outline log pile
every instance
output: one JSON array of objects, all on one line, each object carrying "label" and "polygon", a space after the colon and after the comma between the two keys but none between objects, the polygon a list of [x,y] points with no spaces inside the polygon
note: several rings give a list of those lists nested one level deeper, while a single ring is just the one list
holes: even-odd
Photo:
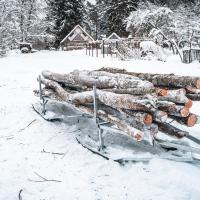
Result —
[{"label": "log pile", "polygon": [[40,79],[41,83],[45,85],[43,92],[50,91],[48,94],[54,95],[60,100],[67,102],[71,104],[81,111],[94,116],[93,102],[94,98],[93,86],[96,86],[96,97],[99,101],[98,106],[98,116],[103,120],[111,123],[138,141],[143,139],[144,135],[148,134],[149,136],[153,137],[160,131],[176,138],[182,138],[188,136],[188,132],[183,131],[166,122],[170,118],[181,124],[190,127],[200,122],[199,116],[189,112],[193,102],[187,94],[197,94],[200,90],[200,78],[196,77],[183,77],[172,75],[147,74],[127,72],[128,71],[112,68],[103,68],[97,71],[74,71],[68,74],[60,74],[47,71],[43,71]]},{"label": "log pile", "polygon": [[168,90],[177,89],[181,89],[185,90],[186,96],[187,97],[192,100],[195,101],[200,101],[200,77],[188,76],[182,76],[171,74],[159,74],[141,73],[129,72],[123,69],[111,68],[104,68],[104,67],[98,70],[99,71],[103,71],[116,74],[117,73],[125,74],[126,75],[132,75],[132,76],[140,78],[140,79],[148,81],[152,83],[155,87],[164,89]]}]

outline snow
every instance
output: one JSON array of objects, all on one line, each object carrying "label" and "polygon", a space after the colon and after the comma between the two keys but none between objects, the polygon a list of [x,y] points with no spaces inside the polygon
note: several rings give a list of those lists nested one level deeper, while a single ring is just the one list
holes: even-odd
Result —
[{"label": "snow", "polygon": [[[191,75],[200,76],[200,64],[197,62],[187,65],[180,62],[178,56],[172,56],[165,62],[140,60],[134,61],[120,61],[115,58],[108,57],[104,58],[100,57],[99,58],[86,56],[84,51],[60,52],[62,51],[43,51],[32,54],[21,54],[11,53],[8,57],[0,59],[0,91],[1,95],[0,100],[0,170],[1,174],[0,183],[0,200],[7,200],[18,199],[19,190],[23,189],[21,195],[23,199],[35,200],[35,199],[58,200],[74,199],[101,200],[131,200],[135,199],[140,200],[161,200],[200,200],[200,170],[199,166],[186,163],[181,163],[155,158],[148,164],[139,163],[122,166],[116,163],[104,159],[91,153],[78,144],[75,137],[81,131],[77,129],[76,124],[58,123],[59,122],[51,123],[45,121],[33,111],[31,105],[38,100],[33,94],[33,90],[38,88],[37,77],[43,70],[48,70],[60,73],[67,73],[77,69],[83,69],[88,70],[97,69],[101,67],[119,67],[124,68],[130,71],[140,72],[163,73],[173,73],[181,75]],[[199,125],[189,129],[191,133],[199,138]],[[41,182],[33,182],[42,180],[37,174],[48,179],[54,179],[62,181],[60,182],[49,181]],[[197,101],[191,111],[200,114],[199,105]],[[63,153],[66,155],[55,155],[41,152],[43,151]]]}]

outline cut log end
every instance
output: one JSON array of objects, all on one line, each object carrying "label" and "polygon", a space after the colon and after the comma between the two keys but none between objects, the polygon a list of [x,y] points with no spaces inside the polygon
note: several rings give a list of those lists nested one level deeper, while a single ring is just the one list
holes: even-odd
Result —
[{"label": "cut log end", "polygon": [[155,121],[158,122],[156,121],[161,122],[166,122],[167,118],[168,118],[168,114],[166,112],[159,110],[158,110],[154,113],[153,117],[154,115],[154,121]]},{"label": "cut log end", "polygon": [[152,124],[153,120],[153,118],[150,114],[146,114],[144,117],[144,121],[143,119],[144,124],[148,125]]},{"label": "cut log end", "polygon": [[185,107],[189,109],[192,107],[193,103],[191,99],[187,99],[185,102]]},{"label": "cut log end", "polygon": [[156,91],[157,95],[162,96],[167,96],[168,94],[168,90],[164,89],[161,89],[160,88],[156,89]]},{"label": "cut log end", "polygon": [[183,117],[187,117],[189,114],[189,109],[187,107],[183,107],[180,111],[180,115]]},{"label": "cut log end", "polygon": [[132,136],[135,140],[139,142],[140,140],[141,142],[143,138],[143,134],[140,132],[134,132],[134,134]]},{"label": "cut log end", "polygon": [[200,79],[198,79],[196,85],[197,89],[200,89]]},{"label": "cut log end", "polygon": [[186,122],[188,127],[193,127],[197,122],[197,116],[193,114],[192,114],[187,118],[187,122]]}]

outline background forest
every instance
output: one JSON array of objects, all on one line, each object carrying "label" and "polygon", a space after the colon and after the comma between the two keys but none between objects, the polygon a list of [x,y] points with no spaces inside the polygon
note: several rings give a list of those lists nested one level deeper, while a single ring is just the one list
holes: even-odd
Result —
[{"label": "background forest", "polygon": [[27,41],[27,39],[34,36],[44,40],[52,46],[58,48],[61,40],[70,32],[75,25],[79,24],[83,26],[95,39],[99,39],[103,35],[108,35],[114,32],[123,37],[127,37],[130,33],[133,37],[137,36],[142,37],[150,37],[152,34],[155,35],[155,28],[160,30],[167,38],[171,37],[178,40],[185,37],[187,38],[194,32],[199,33],[200,27],[200,0],[151,0],[147,1],[133,0],[97,0],[95,4],[84,0],[0,0],[0,50],[15,48],[18,43]]}]

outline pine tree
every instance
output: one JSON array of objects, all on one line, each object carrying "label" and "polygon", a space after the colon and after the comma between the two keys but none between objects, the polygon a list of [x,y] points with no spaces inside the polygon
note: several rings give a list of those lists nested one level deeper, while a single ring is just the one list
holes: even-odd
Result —
[{"label": "pine tree", "polygon": [[47,16],[46,20],[50,23],[48,27],[47,32],[54,35],[55,37],[55,47],[58,48],[61,40],[78,24],[82,25],[83,20],[83,16],[84,8],[83,0],[47,0]]},{"label": "pine tree", "polygon": [[97,20],[98,22],[97,6],[90,3],[91,2],[86,2],[85,8],[84,21],[84,25],[86,28],[88,32],[92,36],[97,39],[98,39],[98,28],[97,26],[98,24]]},{"label": "pine tree", "polygon": [[136,10],[138,2],[138,0],[122,0],[124,1],[118,0],[108,0],[106,10],[104,15],[105,23],[104,27],[103,28],[106,34],[107,35],[108,35],[114,32],[121,36],[127,36],[128,34],[126,31],[126,27],[125,20],[129,15],[132,11]]}]

